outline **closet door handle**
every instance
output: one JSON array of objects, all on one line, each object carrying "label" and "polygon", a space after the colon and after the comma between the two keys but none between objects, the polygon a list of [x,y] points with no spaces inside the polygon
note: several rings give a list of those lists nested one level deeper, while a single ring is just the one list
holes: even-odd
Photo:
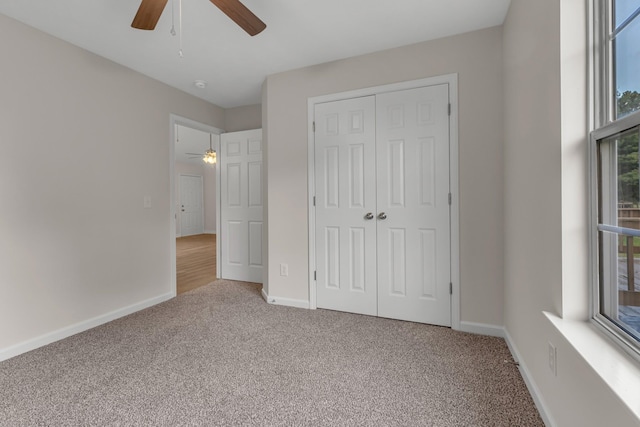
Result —
[{"label": "closet door handle", "polygon": [[364,217],[365,220],[372,220],[374,217],[373,213],[369,212],[370,213],[367,213]]},{"label": "closet door handle", "polygon": [[387,217],[386,213],[382,212],[378,215],[378,219],[383,220],[385,220]]}]

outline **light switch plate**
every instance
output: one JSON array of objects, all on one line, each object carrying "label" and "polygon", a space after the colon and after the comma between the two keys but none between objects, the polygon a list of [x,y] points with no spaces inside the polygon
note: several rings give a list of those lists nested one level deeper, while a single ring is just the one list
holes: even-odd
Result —
[{"label": "light switch plate", "polygon": [[281,264],[280,265],[280,275],[283,276],[288,276],[288,264],[283,263]]}]

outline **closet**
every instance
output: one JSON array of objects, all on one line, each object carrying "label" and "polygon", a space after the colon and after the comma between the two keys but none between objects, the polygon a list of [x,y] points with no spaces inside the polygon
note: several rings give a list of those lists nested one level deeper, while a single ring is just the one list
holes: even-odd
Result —
[{"label": "closet", "polygon": [[451,326],[450,104],[448,83],[313,104],[314,128],[315,261],[316,307],[447,326]]}]

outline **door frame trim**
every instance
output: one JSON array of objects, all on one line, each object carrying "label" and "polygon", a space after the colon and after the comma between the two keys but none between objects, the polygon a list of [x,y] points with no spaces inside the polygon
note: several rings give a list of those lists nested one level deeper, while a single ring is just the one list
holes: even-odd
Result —
[{"label": "door frame trim", "polygon": [[[219,135],[224,132],[224,130],[171,113],[169,119],[170,130],[169,145],[169,201],[170,205],[169,214],[169,233],[170,257],[169,261],[170,269],[169,288],[170,286],[171,297],[177,296],[177,277],[176,254],[176,212],[175,169],[175,143],[176,137],[175,133],[176,125],[188,127],[212,134]],[[219,214],[220,205],[219,200],[219,168],[216,166],[216,233],[220,233]],[[219,239],[216,239],[217,244],[216,257],[216,267],[220,264],[220,256]],[[219,136],[217,141],[214,148],[220,157]],[[216,268],[216,277],[218,278],[218,269]]]},{"label": "door frame trim", "polygon": [[316,282],[313,275],[316,270],[316,260],[315,211],[313,202],[315,195],[315,164],[314,149],[315,145],[313,125],[315,105],[321,103],[344,100],[348,99],[442,84],[449,84],[449,101],[451,105],[449,128],[450,190],[452,197],[450,212],[450,236],[451,240],[450,257],[450,277],[453,292],[451,298],[451,321],[452,329],[460,330],[460,255],[459,232],[459,159],[458,132],[458,73],[444,75],[415,80],[377,86],[308,98],[307,106],[308,114],[308,235],[309,245],[308,249],[309,257],[308,262],[309,270],[309,308],[317,309],[316,292]]}]

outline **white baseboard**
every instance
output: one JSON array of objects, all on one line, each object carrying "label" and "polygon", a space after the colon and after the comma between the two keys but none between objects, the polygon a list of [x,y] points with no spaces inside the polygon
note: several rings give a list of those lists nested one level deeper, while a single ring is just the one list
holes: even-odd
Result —
[{"label": "white baseboard", "polygon": [[291,307],[309,309],[310,307],[309,301],[304,300],[300,300],[285,298],[275,297],[269,296],[262,287],[261,293],[263,298],[267,303],[275,305],[279,305]]},{"label": "white baseboard", "polygon": [[479,323],[473,322],[461,321],[459,330],[465,332],[477,334],[497,337],[504,338],[504,328],[501,326]]},{"label": "white baseboard", "polygon": [[96,317],[62,328],[9,347],[0,350],[0,362],[68,337],[122,317],[171,299],[176,292],[161,295]]},{"label": "white baseboard", "polygon": [[504,329],[504,337],[508,347],[514,359],[518,364],[519,370],[524,381],[538,411],[543,421],[547,427],[554,427],[557,425],[550,416],[546,405],[537,386],[533,380],[528,369],[521,356],[517,348],[513,342],[508,332],[508,330]]},{"label": "white baseboard", "polygon": [[216,230],[209,230],[205,229],[204,232],[204,234],[216,234]]}]

